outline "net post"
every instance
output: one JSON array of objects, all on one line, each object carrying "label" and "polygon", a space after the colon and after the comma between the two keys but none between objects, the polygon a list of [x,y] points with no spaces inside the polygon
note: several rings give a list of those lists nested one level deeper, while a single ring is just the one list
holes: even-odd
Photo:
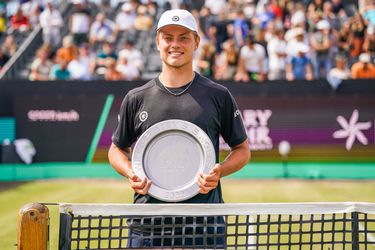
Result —
[{"label": "net post", "polygon": [[73,217],[70,213],[60,213],[60,218],[59,237],[59,250],[66,250],[71,249],[71,240],[70,233],[72,229],[72,225]]},{"label": "net post", "polygon": [[352,250],[359,250],[359,227],[358,216],[358,212],[353,212],[351,213],[352,221],[351,220],[352,228]]},{"label": "net post", "polygon": [[18,219],[18,239],[17,250],[34,250],[36,249],[41,250],[45,250],[49,249],[49,209],[45,205],[38,203],[30,203],[25,205],[19,210]]}]

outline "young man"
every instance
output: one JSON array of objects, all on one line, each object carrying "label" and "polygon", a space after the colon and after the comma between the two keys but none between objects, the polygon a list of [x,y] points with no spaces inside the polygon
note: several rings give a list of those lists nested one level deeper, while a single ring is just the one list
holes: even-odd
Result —
[{"label": "young man", "polygon": [[[199,194],[183,202],[186,203],[223,203],[220,182],[220,178],[238,171],[249,161],[250,153],[246,134],[238,108],[232,96],[226,88],[217,84],[193,71],[193,54],[198,48],[200,39],[196,22],[192,14],[185,10],[176,9],[164,12],[158,23],[156,41],[162,62],[162,70],[161,74],[141,87],[131,90],[125,97],[122,103],[119,116],[119,123],[112,137],[113,142],[109,151],[109,160],[115,170],[123,176],[128,178],[131,186],[135,192],[135,203],[163,203],[147,194],[152,182],[146,178],[141,180],[132,170],[132,164],[129,158],[131,153],[131,146],[141,134],[153,125],[164,120],[179,119],[191,122],[200,127],[210,138],[214,146],[216,154],[216,162],[218,162],[219,144],[220,133],[231,148],[231,152],[223,162],[215,164],[209,174],[200,173],[197,177],[197,181],[199,188]],[[130,240],[131,247],[143,247],[150,243],[140,242],[134,240]],[[132,237],[136,237],[137,232],[132,232]]]}]

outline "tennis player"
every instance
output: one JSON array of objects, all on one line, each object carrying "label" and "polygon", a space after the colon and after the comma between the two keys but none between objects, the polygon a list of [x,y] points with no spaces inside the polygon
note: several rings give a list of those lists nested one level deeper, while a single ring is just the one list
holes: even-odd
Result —
[{"label": "tennis player", "polygon": [[[112,144],[108,154],[110,163],[117,172],[128,179],[135,193],[134,203],[162,203],[162,201],[148,195],[148,191],[152,183],[147,178],[141,179],[133,173],[130,157],[132,144],[149,128],[156,123],[171,119],[180,119],[196,124],[208,135],[214,146],[216,154],[216,163],[209,174],[198,173],[197,180],[200,193],[183,203],[223,203],[220,179],[239,170],[249,161],[250,153],[247,137],[239,110],[235,101],[227,88],[208,79],[193,71],[193,56],[199,45],[200,41],[197,24],[191,13],[185,10],[175,9],[164,12],[160,18],[157,28],[156,43],[162,62],[162,71],[159,76],[140,87],[129,91],[121,105],[118,124],[112,138]],[[218,162],[219,148],[219,138],[220,134],[231,148],[227,158],[222,162]],[[153,246],[151,242],[137,241],[134,237],[138,234],[134,230],[128,247],[144,247]],[[215,239],[215,246],[221,240]]]}]

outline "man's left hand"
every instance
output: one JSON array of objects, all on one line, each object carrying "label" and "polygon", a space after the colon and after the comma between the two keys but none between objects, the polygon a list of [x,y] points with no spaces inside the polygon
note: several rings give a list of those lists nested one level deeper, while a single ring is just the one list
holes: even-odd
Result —
[{"label": "man's left hand", "polygon": [[201,173],[198,174],[197,182],[199,187],[199,193],[204,194],[206,194],[217,187],[218,184],[221,176],[221,173],[220,164],[216,164],[211,170],[209,174],[205,174]]}]

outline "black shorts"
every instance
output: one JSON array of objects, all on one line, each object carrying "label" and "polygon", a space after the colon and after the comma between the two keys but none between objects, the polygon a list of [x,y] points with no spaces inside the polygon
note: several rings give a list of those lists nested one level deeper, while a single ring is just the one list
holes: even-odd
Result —
[{"label": "black shorts", "polygon": [[138,226],[133,229],[129,230],[127,247],[132,248],[168,247],[176,248],[206,248],[225,249],[226,243],[225,233],[226,229],[223,216],[212,216],[208,217],[196,217],[194,222],[193,217],[187,217],[183,219],[179,217],[173,219],[174,223],[169,223],[168,220],[164,220],[162,226],[158,223],[152,226],[148,225]]}]

